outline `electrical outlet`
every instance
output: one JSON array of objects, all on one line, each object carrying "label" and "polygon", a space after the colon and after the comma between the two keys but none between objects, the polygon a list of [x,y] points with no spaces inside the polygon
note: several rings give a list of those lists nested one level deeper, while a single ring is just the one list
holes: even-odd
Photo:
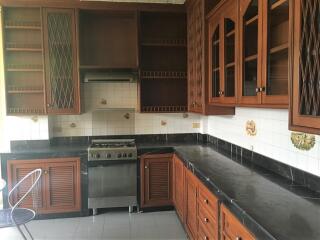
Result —
[{"label": "electrical outlet", "polygon": [[200,127],[200,123],[192,123],[192,128],[195,129],[199,129]]}]

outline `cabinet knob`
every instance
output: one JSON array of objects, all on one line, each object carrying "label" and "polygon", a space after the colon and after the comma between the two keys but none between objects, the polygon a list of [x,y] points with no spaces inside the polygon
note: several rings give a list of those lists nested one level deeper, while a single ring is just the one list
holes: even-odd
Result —
[{"label": "cabinet knob", "polygon": [[206,236],[205,235],[204,240],[208,240],[210,239]]},{"label": "cabinet knob", "polygon": [[234,239],[237,240],[242,240],[242,238],[238,236]]},{"label": "cabinet knob", "polygon": [[258,86],[256,89],[256,93],[259,93],[260,92],[260,88]]},{"label": "cabinet knob", "polygon": [[146,164],[144,168],[147,169],[148,169],[148,166]]},{"label": "cabinet knob", "polygon": [[209,219],[208,218],[204,218],[204,220],[207,224],[209,221]]},{"label": "cabinet knob", "polygon": [[48,171],[46,170],[44,170],[44,174],[47,175],[48,173]]},{"label": "cabinet knob", "polygon": [[208,204],[208,199],[204,199],[204,203]]}]

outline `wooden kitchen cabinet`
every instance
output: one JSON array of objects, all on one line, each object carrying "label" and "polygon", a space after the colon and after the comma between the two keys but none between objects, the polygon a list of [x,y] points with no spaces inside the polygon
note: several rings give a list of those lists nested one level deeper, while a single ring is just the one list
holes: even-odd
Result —
[{"label": "wooden kitchen cabinet", "polygon": [[198,210],[197,202],[198,186],[199,181],[193,173],[186,169],[185,172],[185,223],[186,229],[188,234],[191,239],[197,239],[198,233],[198,220],[197,216]]},{"label": "wooden kitchen cabinet", "polygon": [[44,43],[45,69],[46,77],[46,96],[47,110],[48,114],[80,114],[80,92],[78,66],[78,60],[77,51],[78,47],[77,40],[77,23],[75,9],[66,9],[44,8],[43,13]]},{"label": "wooden kitchen cabinet", "polygon": [[219,1],[211,0],[186,0],[187,12],[187,23],[188,29],[187,33],[188,39],[188,111],[190,112],[199,113],[207,115],[234,115],[234,108],[209,105],[208,86],[207,75],[207,67],[208,63],[207,59],[208,55],[207,36],[207,30],[206,15],[213,7],[217,5]]},{"label": "wooden kitchen cabinet", "polygon": [[167,154],[153,154],[143,155],[140,160],[141,187],[141,207],[153,207],[168,206],[173,205],[173,191],[172,186],[173,182],[172,165],[172,154],[171,153]]},{"label": "wooden kitchen cabinet", "polygon": [[33,115],[56,114],[76,114],[80,113],[80,102],[77,54],[75,9],[51,9],[32,7],[4,7],[2,21],[5,75],[7,115]]},{"label": "wooden kitchen cabinet", "polygon": [[[9,190],[22,178],[31,171],[38,168],[42,169],[43,171],[40,181],[39,192],[37,195],[37,200],[35,201],[38,212],[43,214],[48,213],[53,213],[76,212],[81,210],[81,194],[80,171],[80,158],[59,158],[57,159],[48,159],[26,160],[8,160],[7,165],[8,184]],[[19,188],[13,197],[16,199],[23,195],[26,191],[30,183],[26,183],[26,185]],[[20,206],[25,207],[34,208],[31,197],[29,196],[24,204]]]},{"label": "wooden kitchen cabinet", "polygon": [[180,218],[181,221],[183,221],[184,217],[184,184],[185,180],[184,173],[184,165],[182,161],[175,155],[174,154],[173,161],[173,200],[176,210],[177,213]]},{"label": "wooden kitchen cabinet", "polygon": [[208,56],[209,68],[209,99],[210,104],[235,105],[236,101],[236,90],[238,75],[238,37],[238,1],[229,0],[221,4],[209,14],[208,25],[209,52]]},{"label": "wooden kitchen cabinet", "polygon": [[288,105],[288,96],[289,76],[291,63],[290,58],[292,23],[292,1],[286,0],[280,0],[276,1],[270,0],[266,1],[260,0],[245,0],[239,1],[240,13],[239,19],[240,39],[239,50],[240,48],[240,64],[238,94],[238,104],[241,106],[258,106],[281,108],[286,108]]},{"label": "wooden kitchen cabinet", "polygon": [[290,109],[290,130],[299,131],[309,133],[320,134],[320,109],[319,78],[318,74],[319,70],[319,51],[317,42],[319,42],[320,40],[318,24],[319,14],[319,1],[298,0],[294,0],[294,26],[293,71],[291,86]]},{"label": "wooden kitchen cabinet", "polygon": [[221,224],[221,239],[224,240],[231,240],[235,239],[244,240],[255,240],[254,236],[242,225],[226,207],[222,204],[220,208]]}]

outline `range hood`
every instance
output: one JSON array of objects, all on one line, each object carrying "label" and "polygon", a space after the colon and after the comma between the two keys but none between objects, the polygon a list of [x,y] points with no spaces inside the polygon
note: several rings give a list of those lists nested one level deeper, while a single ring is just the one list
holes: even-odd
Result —
[{"label": "range hood", "polygon": [[91,82],[111,82],[109,83],[116,82],[136,82],[138,76],[136,72],[128,71],[126,72],[87,72],[84,76],[84,82],[88,83]]}]

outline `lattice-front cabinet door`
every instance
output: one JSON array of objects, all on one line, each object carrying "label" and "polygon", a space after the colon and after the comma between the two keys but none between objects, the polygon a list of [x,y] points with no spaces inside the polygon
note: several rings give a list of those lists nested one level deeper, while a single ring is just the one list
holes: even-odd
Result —
[{"label": "lattice-front cabinet door", "polygon": [[295,0],[294,25],[294,52],[293,75],[291,93],[290,129],[314,133],[320,133],[320,33],[319,23],[320,13],[320,0]]},{"label": "lattice-front cabinet door", "polygon": [[76,26],[75,9],[44,9],[43,13],[44,33],[45,58],[46,68],[46,84],[47,106],[47,110],[49,114],[75,114],[80,113],[80,102],[79,85],[78,68],[76,34]]}]

